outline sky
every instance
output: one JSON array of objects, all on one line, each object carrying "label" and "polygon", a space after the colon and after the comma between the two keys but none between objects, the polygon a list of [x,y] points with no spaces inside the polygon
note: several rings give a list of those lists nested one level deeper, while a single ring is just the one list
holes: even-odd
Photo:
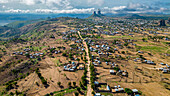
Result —
[{"label": "sky", "polygon": [[0,13],[75,13],[79,14],[80,13],[93,13],[91,12],[98,10],[96,9],[101,9],[102,13],[112,13],[116,14],[123,13],[157,13],[170,14],[170,0],[0,0]]}]

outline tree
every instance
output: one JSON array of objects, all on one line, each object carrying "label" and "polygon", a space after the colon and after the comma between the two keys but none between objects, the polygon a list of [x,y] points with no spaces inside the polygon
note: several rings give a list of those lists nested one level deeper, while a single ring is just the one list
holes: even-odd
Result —
[{"label": "tree", "polygon": [[61,86],[61,82],[57,82],[58,86]]},{"label": "tree", "polygon": [[84,87],[81,81],[80,82],[80,87],[83,88],[84,88]]},{"label": "tree", "polygon": [[77,91],[80,92],[80,87],[77,87]]},{"label": "tree", "polygon": [[122,51],[122,54],[125,54],[125,51]]},{"label": "tree", "polygon": [[95,93],[96,92],[92,91],[92,94],[95,95]]},{"label": "tree", "polygon": [[132,94],[133,93],[131,89],[127,88],[125,88],[125,92],[128,94]]},{"label": "tree", "polygon": [[74,87],[76,87],[76,82],[73,82]]},{"label": "tree", "polygon": [[78,58],[77,57],[78,65],[80,60],[79,58]]},{"label": "tree", "polygon": [[68,82],[68,86],[71,87],[71,82]]},{"label": "tree", "polygon": [[66,53],[63,53],[62,56],[67,56]]},{"label": "tree", "polygon": [[95,83],[91,84],[91,88],[94,89],[95,89],[95,84],[93,84]]},{"label": "tree", "polygon": [[142,38],[142,41],[145,41],[145,38]]},{"label": "tree", "polygon": [[73,93],[76,95],[74,96],[79,96],[79,93],[77,92]]}]

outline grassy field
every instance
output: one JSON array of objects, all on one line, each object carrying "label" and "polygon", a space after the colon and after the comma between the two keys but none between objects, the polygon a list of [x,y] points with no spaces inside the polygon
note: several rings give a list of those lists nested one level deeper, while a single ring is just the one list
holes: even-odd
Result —
[{"label": "grassy field", "polygon": [[156,52],[160,53],[164,53],[168,48],[167,47],[155,46],[141,46],[141,50],[148,51]]},{"label": "grassy field", "polygon": [[111,36],[104,38],[107,39],[133,39],[133,37],[129,36],[124,36],[126,35],[122,36]]},{"label": "grassy field", "polygon": [[156,43],[152,43],[140,41],[136,42],[138,44],[151,45],[158,45]]},{"label": "grassy field", "polygon": [[103,93],[105,92],[101,93],[101,95],[108,96],[113,96],[113,94],[109,93]]}]

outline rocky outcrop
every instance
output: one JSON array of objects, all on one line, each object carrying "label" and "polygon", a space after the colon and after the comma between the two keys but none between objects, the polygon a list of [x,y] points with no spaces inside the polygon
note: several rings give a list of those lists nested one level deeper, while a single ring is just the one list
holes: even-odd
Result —
[{"label": "rocky outcrop", "polygon": [[158,25],[162,26],[166,26],[165,21],[166,20],[162,19],[160,20],[160,24]]}]

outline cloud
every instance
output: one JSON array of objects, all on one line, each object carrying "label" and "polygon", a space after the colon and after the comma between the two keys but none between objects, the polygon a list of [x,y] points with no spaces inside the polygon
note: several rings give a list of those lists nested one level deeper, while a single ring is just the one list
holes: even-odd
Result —
[{"label": "cloud", "polygon": [[69,4],[71,4],[69,0],[22,0],[20,3],[28,5],[32,5],[41,4],[46,6],[50,8],[48,9],[60,9],[58,8],[63,9],[67,9],[74,8]]},{"label": "cloud", "polygon": [[35,12],[38,13],[92,13],[94,10],[94,8],[89,8],[87,9],[77,9],[63,10],[57,10],[43,9],[36,9]]},{"label": "cloud", "polygon": [[8,3],[8,0],[0,0],[0,3]]},{"label": "cloud", "polygon": [[118,6],[116,7],[111,7],[113,8],[106,7],[102,8],[103,13],[114,13],[114,14],[119,12],[116,12],[116,11],[125,9],[127,7],[125,6]]},{"label": "cloud", "polygon": [[11,10],[5,10],[5,13],[29,13],[31,11],[29,10],[25,10],[15,9],[17,10],[13,9],[9,9]]},{"label": "cloud", "polygon": [[40,1],[38,0],[23,0],[19,3],[22,3],[28,5],[35,5],[37,1]]},{"label": "cloud", "polygon": [[[97,10],[99,7],[102,11],[102,13],[141,13],[170,13],[170,7],[159,6],[155,6],[147,4],[137,3],[130,3],[126,5],[120,5],[114,6],[113,7],[112,3],[114,4],[115,0],[0,0],[0,12],[8,12],[19,13],[92,13],[93,10]],[[125,1],[121,0],[119,0],[123,2]],[[108,5],[112,5],[112,6],[106,6]],[[2,7],[3,6],[5,7]]]},{"label": "cloud", "polygon": [[5,8],[7,6],[3,5],[2,8]]},{"label": "cloud", "polygon": [[75,14],[84,13],[91,13],[96,9],[94,8],[89,8],[85,9],[77,9],[63,10],[58,10],[44,9],[37,9],[33,11],[27,10],[22,10],[18,9],[14,10],[14,9],[7,10],[4,12],[9,13],[58,13],[56,14],[65,13],[77,13]]},{"label": "cloud", "polygon": [[104,4],[104,0],[87,0],[87,2],[89,5],[93,5],[102,6]]},{"label": "cloud", "polygon": [[164,7],[157,8],[159,7],[154,7],[147,5],[136,3],[130,3],[126,8],[125,6],[122,10],[118,10],[115,12],[122,13],[162,13],[168,10],[168,8],[162,8]]}]

